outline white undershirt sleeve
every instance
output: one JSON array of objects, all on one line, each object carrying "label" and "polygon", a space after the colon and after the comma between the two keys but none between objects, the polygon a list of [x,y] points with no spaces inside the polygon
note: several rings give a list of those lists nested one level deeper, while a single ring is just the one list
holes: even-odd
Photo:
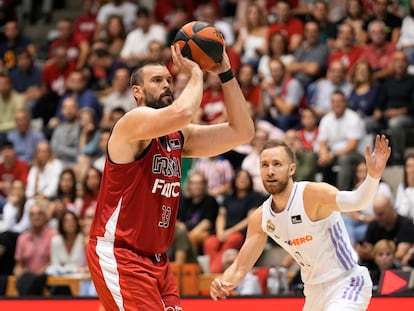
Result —
[{"label": "white undershirt sleeve", "polygon": [[336,196],[336,201],[338,206],[341,211],[346,212],[358,211],[363,210],[369,207],[372,203],[377,192],[379,182],[381,178],[374,178],[368,175],[364,181],[356,190],[350,191],[339,191]]}]

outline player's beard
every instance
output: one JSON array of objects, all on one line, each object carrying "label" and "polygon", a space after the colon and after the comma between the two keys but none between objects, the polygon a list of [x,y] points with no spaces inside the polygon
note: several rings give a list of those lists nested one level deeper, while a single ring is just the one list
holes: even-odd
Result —
[{"label": "player's beard", "polygon": [[277,195],[283,192],[287,187],[289,180],[289,178],[287,178],[282,180],[278,179],[277,181],[270,184],[266,182],[263,183],[265,189],[269,194],[273,195]]},{"label": "player's beard", "polygon": [[147,106],[152,108],[157,109],[163,108],[168,106],[171,105],[174,100],[174,96],[171,90],[167,89],[157,98],[145,90],[144,91],[146,104]]}]

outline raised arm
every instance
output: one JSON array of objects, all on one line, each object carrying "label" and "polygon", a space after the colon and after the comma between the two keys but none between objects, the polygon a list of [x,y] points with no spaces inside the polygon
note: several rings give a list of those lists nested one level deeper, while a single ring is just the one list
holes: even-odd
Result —
[{"label": "raised arm", "polygon": [[145,101],[151,100],[156,101],[155,95],[149,93],[149,91],[154,90],[154,92],[162,90],[164,92],[158,95],[161,101],[165,96],[172,96],[172,78],[167,68],[163,66],[153,66],[153,70],[149,73],[143,72],[143,80],[137,85],[132,85],[132,92],[138,103],[138,107],[125,114],[115,125],[109,141],[108,147],[111,158],[119,163],[126,163],[132,161],[137,151],[137,143],[141,141],[148,141],[153,138],[162,136],[182,129],[190,123],[195,112],[198,108],[201,101],[203,86],[203,73],[196,63],[182,56],[179,47],[171,47],[173,60],[178,69],[189,74],[190,78],[186,86],[180,96],[169,105],[157,109],[146,106]]},{"label": "raised arm", "polygon": [[374,199],[376,194],[379,182],[386,165],[391,152],[388,139],[383,135],[381,136],[377,135],[375,142],[375,147],[372,154],[368,145],[365,150],[365,156],[368,172],[367,176],[364,181],[356,190],[350,191],[340,191],[336,188],[325,183],[309,183],[306,187],[304,193],[305,210],[309,216],[313,221],[323,219],[330,215],[333,210],[345,212],[358,211],[368,208]]},{"label": "raised arm", "polygon": [[224,298],[229,295],[231,290],[238,286],[242,281],[246,275],[253,267],[263,250],[267,240],[267,234],[261,229],[262,213],[262,207],[260,207],[250,216],[246,239],[238,255],[233,263],[224,273],[221,278],[217,278],[211,283],[210,290],[210,295],[212,299],[216,300],[219,298]]},{"label": "raised arm", "polygon": [[[212,125],[200,125],[190,124],[184,132],[186,138],[183,153],[185,157],[207,157],[223,153],[241,144],[249,142],[254,137],[254,124],[250,113],[250,109],[243,95],[237,80],[234,77],[222,83],[222,88],[224,95],[224,100],[228,122]],[[225,50],[222,62],[211,71],[216,74],[229,74],[231,69],[229,60]]]}]

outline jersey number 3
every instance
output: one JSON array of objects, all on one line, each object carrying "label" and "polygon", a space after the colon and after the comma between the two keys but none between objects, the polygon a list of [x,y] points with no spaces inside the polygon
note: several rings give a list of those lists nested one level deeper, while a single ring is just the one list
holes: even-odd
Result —
[{"label": "jersey number 3", "polygon": [[169,226],[171,214],[171,209],[170,207],[162,206],[162,210],[161,221],[159,221],[158,226],[162,228],[168,228]]}]

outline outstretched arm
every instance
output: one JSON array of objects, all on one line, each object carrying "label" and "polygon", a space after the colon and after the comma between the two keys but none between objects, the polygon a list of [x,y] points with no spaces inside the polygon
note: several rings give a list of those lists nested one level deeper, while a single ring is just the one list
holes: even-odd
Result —
[{"label": "outstretched arm", "polygon": [[247,274],[253,267],[263,250],[267,240],[267,234],[261,229],[262,213],[262,207],[260,207],[252,214],[249,221],[246,239],[238,255],[232,265],[226,270],[221,278],[217,278],[211,283],[210,290],[210,295],[212,299],[217,300],[219,297],[223,299],[230,294],[230,291],[239,285]]},{"label": "outstretched arm", "polygon": [[372,153],[368,145],[365,150],[365,157],[368,173],[363,183],[355,191],[340,191],[336,188],[330,185],[323,183],[311,183],[306,187],[304,195],[305,209],[313,221],[327,217],[333,210],[345,212],[357,211],[365,209],[371,204],[377,192],[378,184],[386,165],[391,152],[388,139],[383,135],[381,136],[377,135],[375,142],[375,147]]}]

